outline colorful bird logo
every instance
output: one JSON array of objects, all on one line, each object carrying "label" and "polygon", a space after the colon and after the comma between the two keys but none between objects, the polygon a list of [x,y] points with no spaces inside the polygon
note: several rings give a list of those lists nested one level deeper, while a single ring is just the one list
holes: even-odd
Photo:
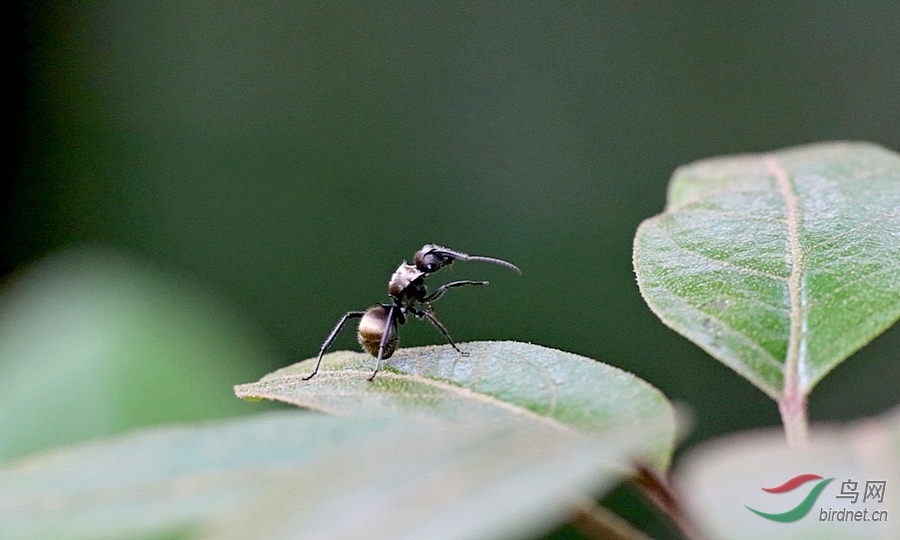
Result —
[{"label": "colorful bird logo", "polygon": [[821,480],[811,489],[809,493],[795,508],[783,513],[775,514],[762,512],[745,505],[745,507],[764,518],[774,521],[784,523],[797,521],[806,515],[811,509],[821,492],[825,487],[834,478],[829,478],[823,480],[821,476],[812,474],[805,474],[794,477],[776,488],[761,488],[766,492],[779,494],[791,491],[805,483],[814,480]]}]

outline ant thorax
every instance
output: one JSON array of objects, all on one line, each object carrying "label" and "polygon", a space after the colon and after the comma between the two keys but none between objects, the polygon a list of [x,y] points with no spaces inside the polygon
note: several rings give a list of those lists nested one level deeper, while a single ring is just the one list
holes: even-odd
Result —
[{"label": "ant thorax", "polygon": [[[396,269],[389,281],[389,294],[401,302],[408,299],[417,299],[417,289],[421,287],[423,283],[421,279],[425,274],[414,266],[405,262]],[[418,286],[414,287],[410,291],[410,287],[417,280],[419,280]]]}]

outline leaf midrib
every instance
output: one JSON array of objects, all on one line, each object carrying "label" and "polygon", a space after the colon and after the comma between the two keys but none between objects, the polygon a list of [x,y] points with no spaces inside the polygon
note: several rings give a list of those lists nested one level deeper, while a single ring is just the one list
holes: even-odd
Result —
[{"label": "leaf midrib", "polygon": [[[378,374],[378,378],[383,380],[410,381],[445,392],[501,409],[516,416],[523,417],[550,427],[561,432],[572,433],[578,431],[571,427],[558,421],[553,417],[541,415],[525,407],[461,386],[417,375],[392,373],[387,371]],[[319,378],[332,378],[343,379],[347,376],[354,376],[364,377],[370,373],[359,370],[344,369],[336,372],[324,372],[319,374]],[[251,383],[244,385],[239,385],[235,387],[236,394],[240,397],[255,396],[260,395],[259,389],[247,389],[259,383]],[[298,375],[285,377],[275,380],[267,381],[270,385],[274,382],[279,385],[286,384],[291,378],[302,378]],[[329,411],[319,405],[305,405],[306,406],[324,412],[335,413],[335,411]]]},{"label": "leaf midrib", "polygon": [[788,345],[785,359],[782,395],[782,400],[794,402],[802,397],[800,374],[805,365],[803,336],[807,312],[803,304],[802,277],[804,269],[803,251],[800,239],[800,224],[801,216],[798,198],[795,191],[789,174],[774,155],[766,155],[763,159],[765,166],[775,179],[786,206],[786,216],[788,249],[791,261],[790,272],[787,283],[790,303]]}]

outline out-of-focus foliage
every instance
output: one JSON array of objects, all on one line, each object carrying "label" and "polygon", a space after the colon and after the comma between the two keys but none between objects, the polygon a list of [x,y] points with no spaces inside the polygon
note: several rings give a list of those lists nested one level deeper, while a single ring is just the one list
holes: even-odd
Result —
[{"label": "out-of-focus foliage", "polygon": [[0,412],[0,460],[21,456],[44,448],[115,433],[145,424],[204,419],[260,411],[234,400],[230,387],[234,382],[256,374],[258,363],[268,361],[263,345],[240,319],[228,314],[221,301],[180,279],[98,249],[66,251],[26,269],[0,293],[0,393],[4,400]]},{"label": "out-of-focus foliage", "polygon": [[[676,482],[688,511],[706,537],[727,540],[748,540],[762,538],[785,540],[809,540],[825,538],[890,540],[900,537],[900,524],[892,517],[900,511],[900,499],[889,491],[889,486],[900,482],[900,411],[895,410],[876,418],[861,420],[848,425],[831,425],[813,429],[809,447],[787,449],[782,430],[748,432],[721,438],[705,444],[685,455],[677,470]],[[750,511],[748,507],[775,514],[785,512],[798,505],[816,484],[812,482],[782,493],[767,492],[760,488],[774,488],[803,472],[832,480],[826,484],[805,517],[790,523],[766,520]],[[878,482],[884,482],[878,491]]]},{"label": "out-of-focus foliage", "polygon": [[4,539],[148,538],[176,534],[181,538],[235,539],[240,538],[295,539],[343,538],[402,539],[500,539],[532,537],[568,517],[574,499],[605,490],[624,473],[621,465],[645,449],[644,431],[626,428],[591,435],[559,430],[551,426],[477,420],[467,424],[413,421],[402,418],[356,418],[284,412],[210,424],[149,429],[112,440],[82,445],[0,469],[0,533]]}]

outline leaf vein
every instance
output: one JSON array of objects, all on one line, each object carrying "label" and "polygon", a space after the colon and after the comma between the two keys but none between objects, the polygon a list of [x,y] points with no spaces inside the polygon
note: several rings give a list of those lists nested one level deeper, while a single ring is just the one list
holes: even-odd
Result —
[{"label": "leaf vein", "polygon": [[[456,385],[414,374],[399,374],[388,371],[384,371],[378,374],[379,379],[390,379],[407,381],[411,380],[424,386],[438,389],[442,391],[498,408],[517,416],[524,417],[563,432],[576,432],[576,430],[552,418],[538,414],[522,406],[502,400],[490,395],[474,391],[469,388]],[[367,371],[351,369],[343,369],[339,371],[324,371],[318,374],[319,381],[324,382],[335,379],[345,379],[349,375],[364,377],[371,374]],[[290,375],[277,380],[268,381],[268,387],[283,386],[290,388],[297,386],[302,379],[302,375]],[[335,413],[318,404],[313,406],[302,404],[324,412]],[[263,397],[270,397],[256,390],[253,394]],[[333,393],[330,395],[354,395]],[[273,395],[280,399],[282,395]]]},{"label": "leaf vein", "polygon": [[799,201],[789,174],[773,155],[766,155],[762,159],[770,173],[774,176],[786,206],[788,249],[791,261],[791,269],[788,285],[790,304],[790,322],[786,355],[784,365],[784,375],[782,397],[778,402],[783,418],[795,417],[799,414],[804,415],[803,422],[796,425],[800,432],[792,433],[787,425],[789,442],[806,440],[806,395],[801,387],[806,381],[801,380],[807,372],[805,338],[808,312],[806,305],[806,293],[803,289],[804,254],[800,239],[800,228],[801,214]]},{"label": "leaf vein", "polygon": [[733,269],[740,272],[744,272],[768,278],[782,282],[786,282],[786,278],[774,274],[753,268],[742,266],[731,261],[720,259],[706,254],[693,248],[688,247],[679,243],[675,237],[663,227],[659,227],[659,230],[678,248],[698,258],[703,260],[720,264],[725,267]]},{"label": "leaf vein", "polygon": [[701,313],[720,324],[725,328],[730,330],[731,332],[747,341],[751,346],[759,351],[769,361],[770,365],[775,366],[780,372],[784,366],[755,340],[745,333],[739,330],[720,318],[712,314],[707,313],[699,307],[689,302],[682,296],[662,282],[660,280],[660,286],[666,290],[675,297],[679,299],[684,305]]},{"label": "leaf vein", "polygon": [[894,211],[858,225],[852,229],[848,230],[817,243],[813,244],[807,248],[807,253],[812,253],[828,247],[828,246],[837,242],[846,236],[856,233],[868,228],[873,225],[882,221],[900,216],[900,207]]},{"label": "leaf vein", "polygon": [[868,279],[876,275],[884,273],[888,271],[896,271],[897,269],[891,266],[885,266],[875,270],[869,271],[858,276],[854,279],[846,282],[825,293],[810,300],[809,304],[810,306],[819,304],[834,296],[846,288]]},{"label": "leaf vein", "polygon": [[776,217],[753,214],[746,214],[738,212],[725,210],[706,208],[685,208],[678,213],[684,214],[691,213],[710,213],[745,219],[765,221],[782,225],[786,223],[785,219]]},{"label": "leaf vein", "polygon": [[679,211],[688,206],[704,202],[719,195],[746,195],[757,196],[763,194],[770,196],[774,193],[770,190],[751,189],[739,190],[734,190],[724,186],[723,188],[707,191],[693,198],[682,201],[677,207],[669,208],[663,213],[673,213]]},{"label": "leaf vein", "polygon": [[536,363],[529,358],[525,358],[526,363],[537,368],[540,375],[546,383],[549,390],[549,403],[547,415],[551,416],[556,412],[558,399],[557,398],[557,392],[558,394],[557,386],[555,381],[545,366]]}]

